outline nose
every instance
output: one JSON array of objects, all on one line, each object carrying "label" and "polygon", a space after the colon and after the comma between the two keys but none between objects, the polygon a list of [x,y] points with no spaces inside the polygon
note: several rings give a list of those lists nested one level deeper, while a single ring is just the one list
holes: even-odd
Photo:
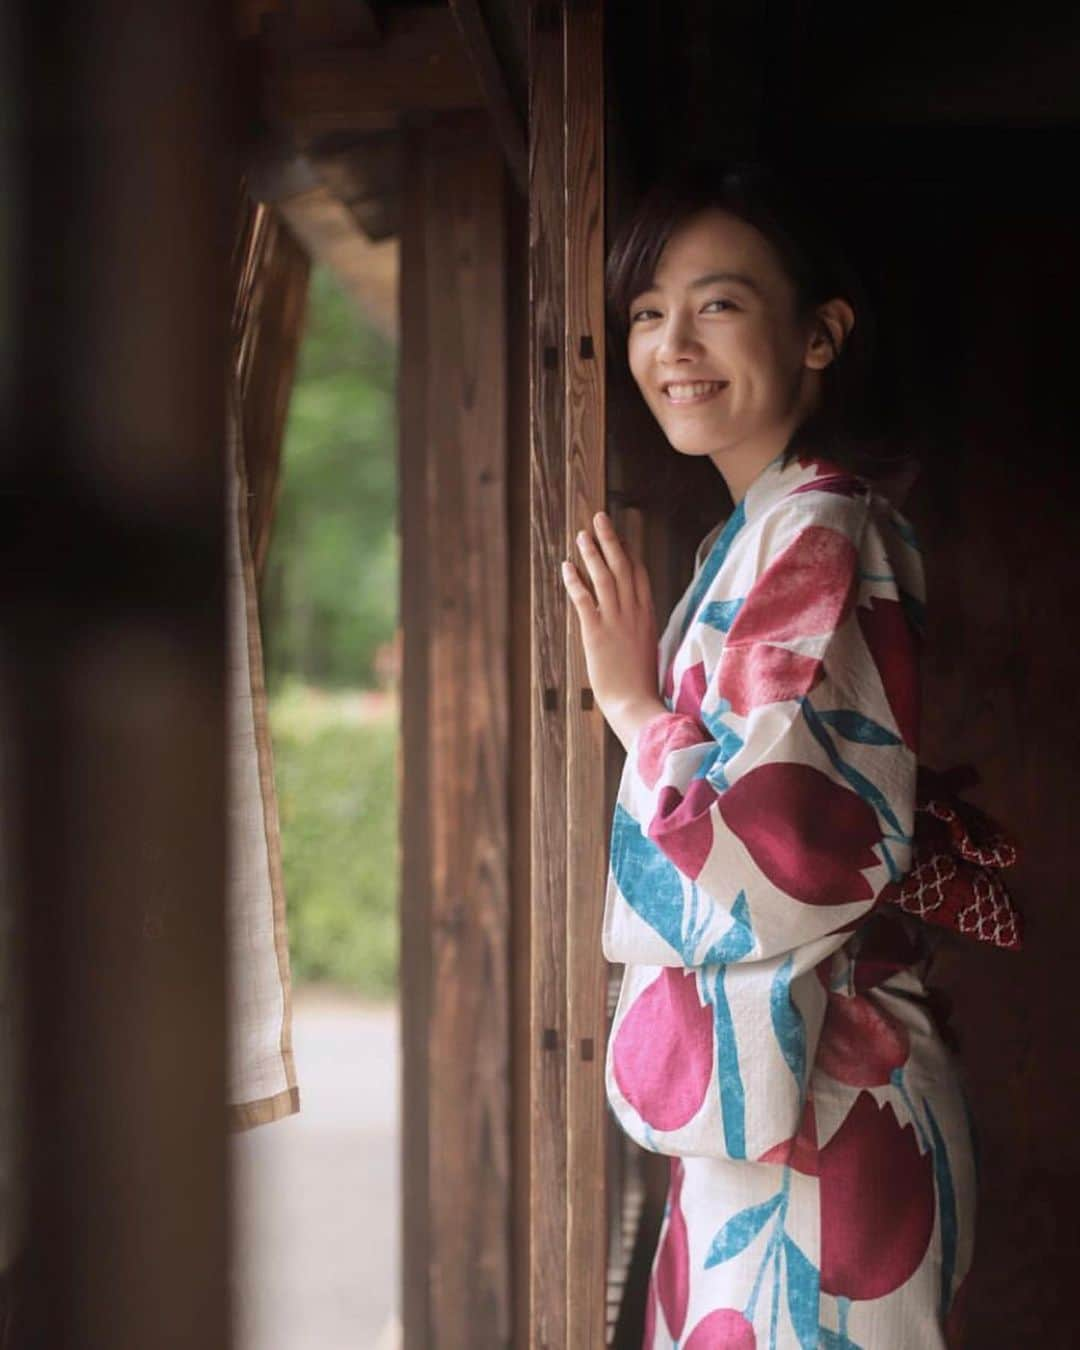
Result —
[{"label": "nose", "polygon": [[700,352],[702,345],[694,331],[692,318],[677,310],[673,310],[663,328],[656,350],[656,358],[661,364],[680,360],[694,360]]}]

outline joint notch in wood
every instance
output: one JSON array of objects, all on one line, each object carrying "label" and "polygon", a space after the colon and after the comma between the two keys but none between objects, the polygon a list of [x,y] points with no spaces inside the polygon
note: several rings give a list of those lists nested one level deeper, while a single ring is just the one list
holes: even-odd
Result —
[{"label": "joint notch in wood", "polygon": [[590,687],[586,686],[581,688],[581,706],[583,710],[588,711],[592,710],[594,706],[594,694]]},{"label": "joint notch in wood", "polygon": [[557,692],[554,688],[548,687],[543,690],[543,707],[545,711],[556,711],[558,706]]},{"label": "joint notch in wood", "polygon": [[593,1038],[582,1038],[580,1042],[580,1056],[583,1061],[592,1061],[594,1058],[594,1042]]},{"label": "joint notch in wood", "polygon": [[544,1028],[542,1038],[542,1048],[545,1050],[556,1050],[558,1047],[558,1036],[557,1029],[553,1028]]},{"label": "joint notch in wood", "polygon": [[579,355],[582,360],[590,360],[594,358],[594,350],[593,339],[591,335],[587,334],[580,336],[579,343]]}]

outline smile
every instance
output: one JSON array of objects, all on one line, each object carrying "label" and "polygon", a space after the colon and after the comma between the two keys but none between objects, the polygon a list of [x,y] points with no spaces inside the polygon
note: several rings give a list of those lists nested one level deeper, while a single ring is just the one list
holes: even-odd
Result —
[{"label": "smile", "polygon": [[714,397],[728,386],[729,381],[695,381],[693,382],[672,382],[664,386],[662,391],[666,400],[672,403],[682,405],[703,403]]}]

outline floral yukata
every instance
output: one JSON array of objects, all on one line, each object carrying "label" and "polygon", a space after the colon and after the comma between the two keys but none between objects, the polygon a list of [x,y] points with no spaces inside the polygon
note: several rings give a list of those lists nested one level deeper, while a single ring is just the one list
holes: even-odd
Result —
[{"label": "floral yukata", "polygon": [[644,1350],[787,1349],[926,1350],[946,1346],[950,1310],[972,1258],[975,1194],[973,1141],[957,1064],[933,1017],[924,981],[931,954],[926,927],[884,901],[912,864],[919,716],[919,649],[924,593],[921,554],[909,523],[865,481],[820,458],[777,458],[760,472],[729,519],[702,542],[692,582],[672,613],[659,645],[659,680],[666,709],[638,730],[628,749],[614,813],[602,940],[607,959],[626,964],[605,1057],[606,1095],[624,1131],[644,1148],[671,1156],[670,1186],[649,1286]]}]

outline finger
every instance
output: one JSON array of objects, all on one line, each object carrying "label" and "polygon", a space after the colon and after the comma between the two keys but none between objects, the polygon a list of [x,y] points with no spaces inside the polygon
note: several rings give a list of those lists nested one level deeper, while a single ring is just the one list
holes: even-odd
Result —
[{"label": "finger", "polygon": [[610,519],[605,512],[597,512],[594,519],[597,535],[606,562],[615,580],[621,602],[630,602],[637,598],[632,561]]},{"label": "finger", "polygon": [[578,613],[583,624],[596,616],[599,610],[588,588],[582,580],[574,564],[568,560],[564,560],[561,569],[563,581],[568,594]]},{"label": "finger", "polygon": [[587,531],[580,531],[576,541],[595,592],[598,606],[612,614],[617,613],[619,609],[619,596],[615,579],[598,544]]},{"label": "finger", "polygon": [[652,613],[654,607],[651,586],[651,580],[647,569],[642,559],[636,559],[633,564],[633,571],[635,591],[638,602]]}]

